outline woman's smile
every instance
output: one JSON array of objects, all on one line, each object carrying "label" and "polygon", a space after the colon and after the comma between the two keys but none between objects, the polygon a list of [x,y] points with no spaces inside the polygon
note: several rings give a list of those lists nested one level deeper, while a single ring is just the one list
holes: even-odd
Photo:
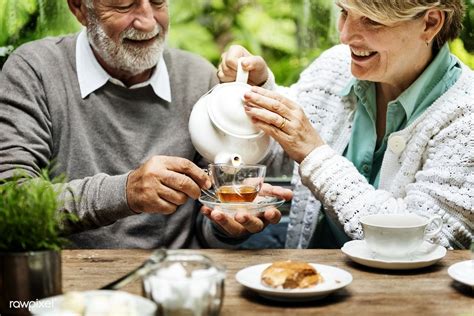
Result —
[{"label": "woman's smile", "polygon": [[377,53],[376,51],[366,50],[359,49],[353,48],[351,46],[351,55],[353,60],[357,62],[364,62],[369,60],[373,58]]}]

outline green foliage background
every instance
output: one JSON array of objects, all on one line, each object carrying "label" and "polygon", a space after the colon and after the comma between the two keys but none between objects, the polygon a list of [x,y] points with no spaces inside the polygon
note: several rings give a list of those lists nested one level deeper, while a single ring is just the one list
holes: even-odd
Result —
[{"label": "green foliage background", "polygon": [[[234,43],[245,45],[252,53],[261,55],[266,59],[280,84],[288,85],[296,81],[301,70],[324,50],[339,41],[335,27],[338,12],[331,0],[170,0],[171,22],[169,45],[198,53],[217,65],[221,52]],[[0,0],[0,67],[14,48],[25,42],[49,35],[56,35],[76,32],[81,27],[69,11],[66,0]],[[474,70],[474,0],[465,0],[469,10],[464,23],[465,27],[460,39],[451,44],[452,51]]]}]

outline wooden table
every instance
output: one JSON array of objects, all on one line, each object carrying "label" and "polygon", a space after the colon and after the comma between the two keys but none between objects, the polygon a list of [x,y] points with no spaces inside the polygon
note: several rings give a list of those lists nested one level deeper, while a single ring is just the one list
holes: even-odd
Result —
[{"label": "wooden table", "polygon": [[[452,280],[446,270],[451,264],[472,258],[470,251],[449,251],[443,259],[433,266],[418,270],[396,271],[373,269],[356,264],[346,258],[340,250],[324,250],[320,249],[308,250],[279,249],[275,250],[242,250],[236,251],[216,249],[196,251],[207,255],[227,267],[224,302],[221,315],[336,315],[457,315],[461,316],[474,315],[473,288],[463,285]],[[235,275],[238,270],[251,265],[288,259],[301,260],[339,267],[351,273],[354,281],[345,288],[321,300],[302,303],[284,303],[267,300],[248,290],[235,281]],[[151,252],[144,250],[65,250],[62,255],[63,261],[63,292],[96,289],[125,274],[143,262]],[[128,292],[141,295],[141,286],[138,281],[122,289]]]}]

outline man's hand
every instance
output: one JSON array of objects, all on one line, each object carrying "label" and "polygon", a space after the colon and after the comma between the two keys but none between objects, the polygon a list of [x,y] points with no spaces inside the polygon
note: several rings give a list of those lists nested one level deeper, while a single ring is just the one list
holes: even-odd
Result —
[{"label": "man's hand", "polygon": [[242,59],[242,68],[249,72],[248,84],[260,86],[268,80],[268,69],[265,60],[260,56],[251,55],[244,47],[237,45],[232,45],[229,49],[221,55],[221,62],[218,67],[217,75],[221,83],[222,82],[232,82],[236,79],[238,60],[241,57],[246,57]]},{"label": "man's hand", "polygon": [[[223,231],[230,237],[237,238],[260,232],[267,226],[270,224],[277,224],[281,218],[281,214],[279,210],[275,208],[268,209],[261,215],[257,216],[253,216],[243,211],[236,214],[233,218],[219,210],[210,208],[203,206],[201,209],[201,213],[220,226]],[[290,200],[293,196],[292,191],[281,187],[264,184],[259,193],[261,195],[270,195],[277,196],[286,200]]]},{"label": "man's hand", "polygon": [[136,212],[143,212],[169,214],[175,212],[178,207],[186,202],[188,198],[198,199],[202,188],[210,189],[211,183],[209,177],[205,172],[189,160],[180,157],[154,156],[137,169],[131,172],[127,181],[127,199],[129,207]]}]

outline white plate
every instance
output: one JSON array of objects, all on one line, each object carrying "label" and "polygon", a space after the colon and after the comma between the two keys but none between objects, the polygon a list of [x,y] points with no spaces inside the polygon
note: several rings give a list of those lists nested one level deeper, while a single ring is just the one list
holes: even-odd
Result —
[{"label": "white plate", "polygon": [[404,270],[421,268],[429,266],[441,260],[446,254],[446,250],[444,247],[427,242],[423,242],[422,246],[414,253],[404,258],[392,258],[380,256],[368,249],[365,240],[353,240],[344,244],[341,249],[349,258],[358,263],[367,266],[377,268],[395,270]]},{"label": "white plate", "polygon": [[455,280],[469,286],[474,286],[474,260],[467,260],[465,261],[459,262],[452,265],[448,268],[448,274]]},{"label": "white plate", "polygon": [[271,207],[278,207],[282,205],[285,201],[284,199],[280,199],[276,197],[270,196],[257,196],[254,202],[230,203],[223,203],[217,200],[206,195],[202,195],[199,200],[202,204],[208,207],[215,209],[219,209],[225,213],[232,215],[239,211],[245,212],[249,213],[253,215],[257,215],[264,212]]},{"label": "white plate", "polygon": [[303,289],[276,289],[266,286],[261,283],[261,275],[264,269],[265,269],[272,264],[269,263],[251,266],[240,270],[236,275],[236,280],[244,286],[255,291],[260,295],[266,298],[281,301],[308,301],[322,298],[337,290],[346,286],[352,282],[352,275],[347,271],[331,266],[310,263],[322,276],[324,281],[311,288]]},{"label": "white plate", "polygon": [[[132,315],[149,316],[155,315],[157,307],[155,303],[145,298],[122,291],[102,290],[95,290],[91,291],[75,292],[76,293],[82,295],[84,299],[83,302],[86,307],[90,307],[91,304],[101,304],[100,308],[105,304],[109,304],[112,309],[113,302],[127,303],[127,305],[133,307],[135,314]],[[49,297],[36,302],[30,309],[32,315],[56,316],[63,315],[70,315],[61,309],[65,296],[66,295],[59,295],[57,296]],[[101,300],[105,303],[103,305]]]}]

